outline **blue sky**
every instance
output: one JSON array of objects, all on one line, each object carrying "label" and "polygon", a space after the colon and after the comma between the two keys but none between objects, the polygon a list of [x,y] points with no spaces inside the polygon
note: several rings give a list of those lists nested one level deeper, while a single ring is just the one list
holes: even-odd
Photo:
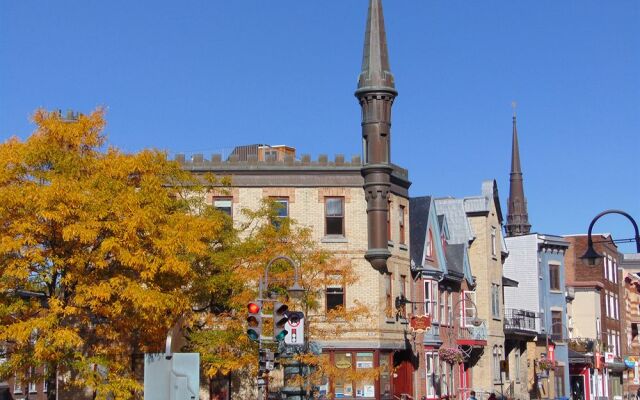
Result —
[{"label": "blue sky", "polygon": [[[34,129],[28,118],[37,107],[70,109],[87,112],[101,105],[107,109],[109,143],[131,152],[151,146],[173,153],[221,152],[243,143],[291,144],[301,153],[360,154],[359,106],[353,94],[360,67],[367,0],[279,1],[236,0],[150,1],[0,1],[0,141],[14,135],[25,137]],[[636,0],[496,1],[386,0],[384,4],[391,63],[399,94],[393,109],[392,160],[410,170],[411,195],[459,196],[479,194],[481,180],[496,178],[506,208],[511,139],[511,101],[517,100],[521,155],[531,223],[536,231],[559,234],[583,233],[594,215],[607,208],[622,208],[640,220],[640,3]],[[602,218],[594,230],[611,232],[619,238],[632,236],[631,225],[620,216]]]}]

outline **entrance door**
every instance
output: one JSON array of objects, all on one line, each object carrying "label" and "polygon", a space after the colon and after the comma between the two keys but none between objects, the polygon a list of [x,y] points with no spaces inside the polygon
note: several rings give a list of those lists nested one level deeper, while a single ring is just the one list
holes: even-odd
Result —
[{"label": "entrance door", "polygon": [[407,394],[413,396],[413,365],[411,361],[411,351],[404,351],[402,352],[398,352],[394,354],[394,364],[397,368],[393,376],[393,392],[394,396],[399,397],[404,394]]},{"label": "entrance door", "polygon": [[580,375],[571,375],[570,378],[571,393],[573,400],[585,400],[585,386],[584,377]]}]

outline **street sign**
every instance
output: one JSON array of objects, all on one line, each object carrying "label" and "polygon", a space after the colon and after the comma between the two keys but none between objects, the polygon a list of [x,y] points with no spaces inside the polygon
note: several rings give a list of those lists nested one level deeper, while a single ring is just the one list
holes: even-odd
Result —
[{"label": "street sign", "polygon": [[288,333],[284,339],[284,343],[288,345],[304,345],[304,314],[301,312],[289,312],[290,317],[285,325],[285,329]]},{"label": "street sign", "polygon": [[163,353],[157,354],[145,354],[144,381],[144,400],[195,400],[199,398],[199,392],[200,364],[199,353],[173,353],[168,357]]}]

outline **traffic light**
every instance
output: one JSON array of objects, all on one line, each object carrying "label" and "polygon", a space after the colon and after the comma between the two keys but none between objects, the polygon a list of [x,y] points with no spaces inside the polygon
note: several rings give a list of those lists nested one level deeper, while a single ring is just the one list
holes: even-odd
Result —
[{"label": "traffic light", "polygon": [[247,329],[247,334],[251,340],[255,341],[259,341],[261,337],[262,333],[262,304],[259,300],[248,304]]},{"label": "traffic light", "polygon": [[288,333],[285,326],[289,318],[288,306],[286,304],[275,302],[274,305],[273,319],[274,329],[274,340],[277,342],[283,341]]}]

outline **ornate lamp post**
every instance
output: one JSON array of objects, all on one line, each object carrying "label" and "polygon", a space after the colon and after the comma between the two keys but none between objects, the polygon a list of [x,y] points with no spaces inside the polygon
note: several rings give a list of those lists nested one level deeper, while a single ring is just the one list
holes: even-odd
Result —
[{"label": "ornate lamp post", "polygon": [[636,222],[629,214],[624,211],[620,210],[610,209],[602,212],[595,216],[591,222],[588,229],[588,246],[586,252],[579,258],[586,260],[589,265],[595,265],[598,259],[603,258],[593,247],[592,232],[593,227],[596,221],[603,216],[609,214],[619,214],[624,216],[631,221],[635,231],[636,252],[640,253],[640,233]]}]

